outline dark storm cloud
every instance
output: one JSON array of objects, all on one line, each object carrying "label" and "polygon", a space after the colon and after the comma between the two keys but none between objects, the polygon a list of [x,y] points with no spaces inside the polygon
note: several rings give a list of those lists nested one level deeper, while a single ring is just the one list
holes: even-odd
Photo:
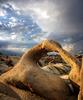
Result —
[{"label": "dark storm cloud", "polygon": [[[48,31],[49,30],[53,31],[52,30],[56,32],[72,32],[70,33],[75,32],[83,32],[83,27],[82,29],[83,23],[83,10],[82,12],[83,6],[83,0],[17,0],[19,1],[15,0],[0,0],[5,3],[5,2],[9,1],[10,4],[11,2],[15,4],[15,6],[16,6],[22,10],[22,6],[26,13],[29,11],[26,9],[26,7],[29,5],[38,4],[36,5],[42,9],[41,7],[43,7],[46,11],[47,9],[48,14],[50,15],[50,19],[49,22],[46,22],[41,20],[40,23],[40,25],[43,21],[44,22],[43,26],[47,26],[48,27]],[[57,19],[56,17],[56,13],[59,12],[60,14]],[[46,8],[45,6],[46,4]],[[52,13],[52,17],[51,15]],[[53,22],[52,20],[53,18]],[[38,6],[39,5],[41,6]],[[25,10],[24,8],[25,7]]]},{"label": "dark storm cloud", "polygon": [[10,43],[11,42],[5,41],[1,41],[0,39],[0,49],[5,48],[7,48]]},{"label": "dark storm cloud", "polygon": [[10,1],[8,0],[0,0],[0,3],[4,3]]},{"label": "dark storm cloud", "polygon": [[83,23],[83,0],[71,0],[74,2],[71,2],[69,8],[68,6],[69,11],[67,12],[67,16],[69,16],[69,21],[70,19],[72,23],[72,21],[79,23]]},{"label": "dark storm cloud", "polygon": [[64,26],[64,28],[67,32],[67,30],[73,30],[69,32],[74,32],[72,31],[77,32],[83,32],[83,26],[82,28],[83,24],[83,0],[52,0],[52,3],[53,1],[56,5],[57,3],[57,8],[61,10],[59,11],[63,11],[62,15],[61,16],[63,21],[63,25],[64,23],[65,25],[62,26],[61,24],[62,28]]},{"label": "dark storm cloud", "polygon": [[[67,9],[68,9],[65,15],[66,17],[67,22],[71,25],[73,26],[73,24],[77,31],[78,30],[82,32],[83,32],[83,0],[69,0],[69,2],[67,2],[67,6],[68,4]],[[70,1],[71,1],[71,2],[70,3]]]}]

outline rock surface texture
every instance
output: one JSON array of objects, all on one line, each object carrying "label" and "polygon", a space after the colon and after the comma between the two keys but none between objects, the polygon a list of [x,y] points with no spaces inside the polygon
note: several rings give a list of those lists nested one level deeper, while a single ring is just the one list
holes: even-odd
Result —
[{"label": "rock surface texture", "polygon": [[[7,97],[13,98],[17,100],[66,100],[70,99],[72,100],[69,88],[66,82],[61,78],[57,75],[55,75],[51,73],[49,73],[41,69],[38,64],[38,60],[42,57],[41,56],[49,51],[55,51],[59,53],[60,55],[64,60],[67,63],[71,66],[71,70],[69,74],[69,77],[71,81],[73,81],[78,87],[80,84],[80,76],[79,78],[80,72],[80,63],[76,58],[71,55],[66,51],[62,48],[60,44],[54,41],[50,41],[46,40],[41,43],[35,46],[28,51],[24,53],[24,54],[16,65],[10,70],[0,76],[0,93],[4,94],[3,95],[3,96],[7,95]],[[6,99],[1,99],[4,100]],[[13,100],[12,98],[11,100]]]}]

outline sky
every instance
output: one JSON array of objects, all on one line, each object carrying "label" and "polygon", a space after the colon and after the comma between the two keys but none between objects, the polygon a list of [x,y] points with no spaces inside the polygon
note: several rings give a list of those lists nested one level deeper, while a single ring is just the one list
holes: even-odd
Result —
[{"label": "sky", "polygon": [[82,48],[83,40],[83,0],[0,0],[0,51],[9,51],[14,53],[15,52],[19,52],[21,53],[25,51],[33,46],[38,43],[45,39],[51,39],[57,41],[62,45],[64,49],[68,51],[68,52],[75,53],[83,51],[83,46]]}]

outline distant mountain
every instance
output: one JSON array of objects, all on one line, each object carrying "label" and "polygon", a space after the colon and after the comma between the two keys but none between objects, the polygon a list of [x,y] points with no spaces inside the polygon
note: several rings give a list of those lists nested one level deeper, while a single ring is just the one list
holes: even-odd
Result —
[{"label": "distant mountain", "polygon": [[23,54],[25,52],[20,52],[19,50],[19,52],[8,50],[0,50],[0,54],[1,53],[4,55],[15,56],[19,56]]}]

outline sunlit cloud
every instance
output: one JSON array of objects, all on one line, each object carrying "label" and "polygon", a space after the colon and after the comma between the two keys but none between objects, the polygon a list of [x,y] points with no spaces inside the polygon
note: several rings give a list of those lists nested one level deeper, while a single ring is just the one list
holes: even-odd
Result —
[{"label": "sunlit cloud", "polygon": [[7,41],[11,39],[12,38],[6,35],[6,38],[5,35],[2,36],[0,36],[0,40],[4,40],[3,41],[7,40]]},{"label": "sunlit cloud", "polygon": [[10,26],[11,28],[16,26],[18,24],[15,22],[11,22],[11,20],[8,24],[9,28]]},{"label": "sunlit cloud", "polygon": [[6,40],[4,38],[0,36],[0,40]]},{"label": "sunlit cloud", "polygon": [[18,52],[23,52],[28,49],[25,48],[17,47],[9,47],[5,49],[8,50]]},{"label": "sunlit cloud", "polygon": [[11,17],[10,20],[10,21],[15,22],[17,21],[15,17]]},{"label": "sunlit cloud", "polygon": [[1,9],[0,10],[0,16],[3,16],[1,17],[5,16],[5,11]]},{"label": "sunlit cloud", "polygon": [[63,46],[63,48],[69,52],[70,52],[74,50],[74,44],[66,44],[66,42]]},{"label": "sunlit cloud", "polygon": [[17,35],[12,35],[11,38],[12,40],[16,39]]},{"label": "sunlit cloud", "polygon": [[34,8],[31,10],[33,10],[36,15],[37,15],[38,19],[49,19],[50,17],[50,15],[48,15],[47,11],[39,8]]},{"label": "sunlit cloud", "polygon": [[[57,9],[56,4],[54,6],[53,2],[44,0],[43,1],[42,3],[38,1],[32,2],[25,1],[27,2],[23,4],[22,2],[18,3],[19,2],[15,3],[15,2],[10,3],[16,7],[15,9],[21,9],[23,14],[28,15],[28,14],[31,15],[31,16],[36,23],[40,26],[42,30],[48,32],[58,31],[61,29],[57,28],[59,27],[59,23],[62,23],[58,21],[61,21],[63,19],[60,17],[62,12],[64,11],[59,11],[61,10]],[[57,26],[57,27],[55,26],[56,24]],[[27,3],[27,7],[26,5]]]}]

